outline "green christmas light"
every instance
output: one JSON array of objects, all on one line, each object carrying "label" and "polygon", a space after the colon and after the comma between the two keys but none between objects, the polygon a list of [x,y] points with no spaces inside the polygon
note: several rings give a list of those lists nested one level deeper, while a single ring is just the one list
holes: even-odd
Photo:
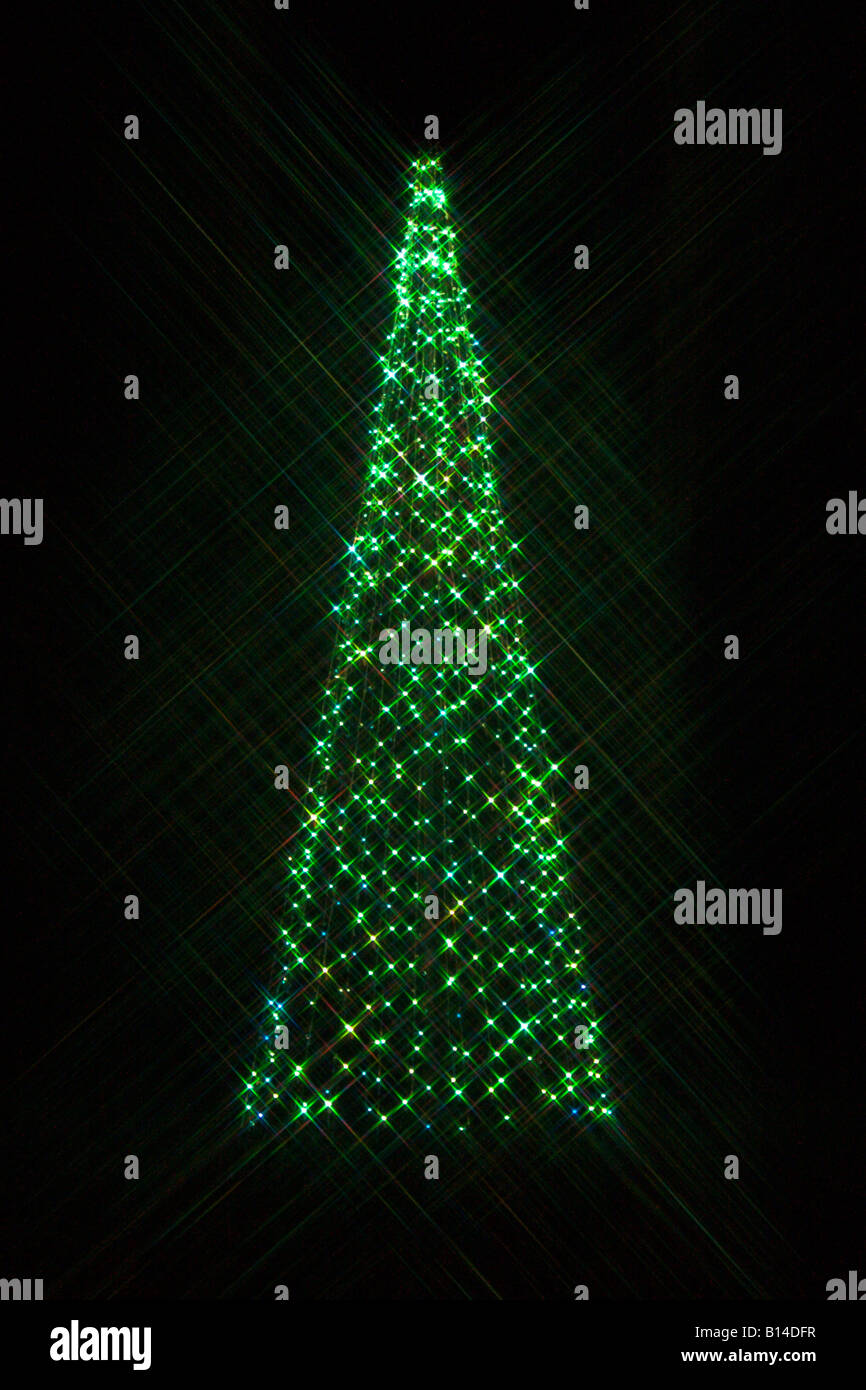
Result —
[{"label": "green christmas light", "polygon": [[[600,1028],[583,965],[557,800],[563,784],[538,713],[540,690],[511,540],[500,508],[487,430],[493,400],[469,319],[438,157],[413,162],[405,240],[396,257],[396,315],[382,362],[382,391],[374,412],[368,469],[356,534],[347,549],[332,666],[323,699],[303,819],[287,869],[286,910],[279,934],[279,972],[262,1021],[262,1055],[240,1094],[249,1119],[273,1126],[344,1123],[356,1134],[379,1128],[476,1130],[575,1116],[582,1122],[609,1113],[600,1049]],[[464,645],[439,641],[437,662],[422,639],[411,656],[389,664],[382,656],[383,632],[401,633],[407,623],[411,632],[466,634]],[[474,656],[486,645],[486,666],[468,664],[470,629],[475,635]],[[583,1027],[592,1045],[576,1049],[576,1029]]]}]

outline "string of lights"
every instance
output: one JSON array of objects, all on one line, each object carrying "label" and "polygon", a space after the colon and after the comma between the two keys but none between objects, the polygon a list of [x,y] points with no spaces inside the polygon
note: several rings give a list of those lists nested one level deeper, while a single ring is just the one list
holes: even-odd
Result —
[{"label": "string of lights", "polygon": [[[497,488],[488,429],[493,401],[459,272],[457,248],[439,156],[422,155],[411,164],[406,232],[395,261],[396,313],[382,358],[382,389],[372,422],[368,469],[356,533],[345,558],[346,580],[334,614],[337,631],[301,825],[288,860],[286,907],[280,928],[278,977],[263,1010],[260,1057],[242,1089],[243,1104],[250,1124],[346,1123],[358,1134],[379,1127],[441,1131],[522,1126],[555,1114],[562,1122],[589,1123],[611,1113],[602,1054],[602,1022],[584,966],[582,929],[569,885],[570,859],[558,816],[565,783],[539,714],[542,689],[529,638],[517,542],[509,538]],[[487,658],[474,666],[454,657],[471,632]],[[386,663],[380,650],[389,634],[404,633],[400,659]],[[460,636],[442,647],[441,633]],[[431,660],[430,633],[439,644]]]}]

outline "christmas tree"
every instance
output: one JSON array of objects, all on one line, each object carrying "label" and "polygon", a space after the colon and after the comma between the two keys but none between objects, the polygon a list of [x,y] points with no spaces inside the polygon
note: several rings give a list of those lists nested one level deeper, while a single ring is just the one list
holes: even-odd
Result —
[{"label": "christmas tree", "polygon": [[598,1019],[583,966],[581,923],[568,885],[569,858],[558,820],[558,799],[567,785],[542,725],[539,682],[525,617],[517,550],[502,514],[487,431],[492,402],[459,275],[456,241],[438,157],[422,156],[412,164],[406,236],[396,258],[396,314],[382,359],[383,385],[373,419],[368,469],[356,534],[348,549],[345,588],[334,611],[337,633],[300,827],[289,856],[286,907],[279,931],[277,979],[263,1007],[261,1054],[241,1093],[250,1123],[348,1125],[354,1133],[521,1127],[533,1122],[586,1123],[608,1113]]}]

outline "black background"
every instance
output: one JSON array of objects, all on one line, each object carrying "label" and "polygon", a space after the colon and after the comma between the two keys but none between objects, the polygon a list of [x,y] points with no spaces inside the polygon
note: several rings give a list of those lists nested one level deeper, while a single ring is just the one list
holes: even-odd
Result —
[{"label": "black background", "polygon": [[[39,549],[2,537],[3,630],[4,1176],[0,1274],[38,1277],[66,1297],[268,1297],[275,1281],[306,1298],[568,1298],[575,1282],[604,1297],[822,1297],[826,1281],[862,1264],[862,754],[863,538],[826,536],[825,502],[861,484],[859,131],[854,28],[835,11],[777,5],[536,5],[302,6],[280,16],[263,2],[236,7],[232,39],[222,11],[198,9],[194,21],[228,48],[253,89],[230,106],[165,35],[161,6],[39,15],[13,55],[16,88],[7,121],[13,226],[4,496],[44,496],[47,534]],[[219,941],[182,934],[220,896],[219,877],[235,851],[268,882],[280,817],[266,803],[267,767],[304,758],[308,712],[328,666],[321,612],[357,502],[366,416],[389,311],[385,270],[400,223],[404,170],[435,111],[480,335],[501,390],[503,487],[537,580],[540,611],[562,604],[562,573],[544,564],[576,499],[624,501],[587,572],[641,528],[669,535],[683,622],[646,638],[681,650],[690,778],[667,789],[724,883],[784,887],[782,936],[725,943],[726,965],[688,962],[691,995],[681,1014],[668,892],[705,874],[671,849],[664,901],[647,875],[643,928],[599,952],[599,977],[615,979],[632,1140],[622,1148],[457,1156],[434,1196],[413,1153],[342,1164],[327,1151],[265,1152],[232,1131],[232,1065],[240,1068],[272,938],[252,910],[216,917]],[[226,496],[241,514],[259,489],[299,510],[302,542],[259,610],[287,709],[267,715],[256,755],[234,761],[230,730],[195,744],[198,710],[149,728],[148,716],[215,652],[236,600],[218,573],[235,565],[221,526]],[[249,451],[215,448],[213,493],[180,491],[170,515],[147,501],[174,442],[251,407],[252,363],[291,367],[257,398]],[[672,112],[712,93],[721,105],[784,107],[784,151],[774,160],[753,149],[681,150],[672,143]],[[269,282],[269,250],[287,227],[300,284],[285,326],[248,311],[237,266],[254,289]],[[613,383],[638,430],[605,416],[624,476],[588,469],[580,432],[600,380]],[[562,692],[553,727],[569,757],[593,722],[580,697],[580,665],[564,653],[549,684]],[[193,525],[208,538],[186,588],[190,611],[137,599],[184,554]],[[580,633],[613,681],[629,685],[631,652],[609,612]],[[702,968],[715,1036],[730,1035],[731,1062],[706,1071],[683,1019],[697,1006]],[[129,697],[118,634],[142,628],[160,655],[161,674]],[[131,880],[155,908],[130,941],[116,906]],[[222,184],[183,141],[183,112],[224,161]],[[116,384],[131,369],[147,382],[147,406],[132,418]],[[569,247],[591,244],[594,291],[575,286]],[[544,487],[522,477],[519,439],[549,459]],[[126,111],[142,112],[147,136],[135,157],[118,136]],[[217,250],[171,213],[169,189],[219,241]],[[742,1153],[744,1178],[720,1189],[721,1154]],[[181,805],[178,768],[206,767],[199,790]],[[122,1182],[122,1155],[145,1154],[141,1184]],[[600,579],[573,577],[586,588],[581,623],[603,593]],[[634,746],[631,772],[667,800]],[[723,403],[721,379],[739,372],[743,400]],[[726,632],[739,634],[743,660],[720,661]],[[527,353],[551,356],[535,383],[524,372]],[[315,345],[316,359],[295,355],[296,335]],[[205,820],[208,776],[218,805]]]}]

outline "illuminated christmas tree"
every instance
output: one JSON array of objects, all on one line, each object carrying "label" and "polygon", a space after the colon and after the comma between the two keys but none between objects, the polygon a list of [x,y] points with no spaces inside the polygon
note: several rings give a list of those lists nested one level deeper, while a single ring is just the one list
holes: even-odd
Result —
[{"label": "illuminated christmas tree", "polygon": [[241,1095],[251,1123],[349,1125],[353,1132],[519,1128],[539,1119],[579,1125],[609,1112],[596,1014],[583,966],[581,926],[568,884],[568,851],[558,824],[557,798],[566,784],[539,715],[540,690],[515,562],[518,558],[500,507],[487,432],[492,399],[473,335],[438,157],[415,160],[404,243],[397,256],[396,315],[383,357],[384,383],[374,417],[368,470],[356,534],[348,550],[346,583],[335,613],[337,634],[300,829],[290,855],[277,980],[264,1006],[261,1053]]}]

